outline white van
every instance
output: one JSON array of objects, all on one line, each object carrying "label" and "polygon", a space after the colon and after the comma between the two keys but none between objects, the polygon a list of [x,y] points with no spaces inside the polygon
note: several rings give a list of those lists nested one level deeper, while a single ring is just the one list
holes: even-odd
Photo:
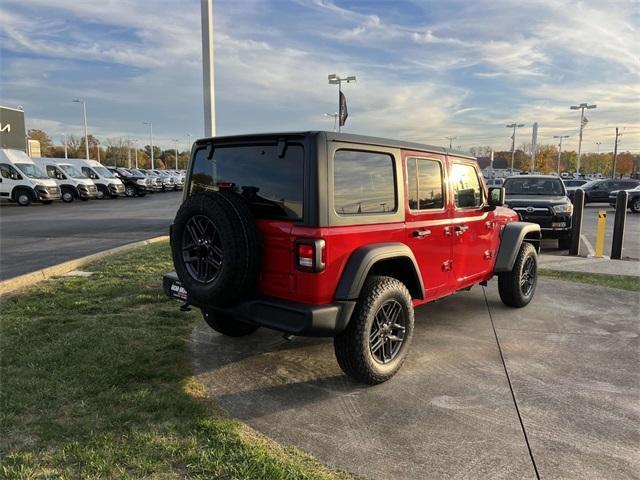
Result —
[{"label": "white van", "polygon": [[80,169],[83,174],[93,181],[97,188],[97,198],[100,199],[109,197],[114,198],[124,195],[125,189],[123,182],[117,178],[105,167],[100,163],[94,160],[78,159],[64,159],[68,162]]},{"label": "white van", "polygon": [[61,192],[55,181],[48,177],[23,151],[10,149],[0,149],[0,198],[16,202],[22,206],[27,206],[33,201],[39,201],[45,204],[49,204],[61,198]]},{"label": "white van", "polygon": [[38,157],[32,157],[32,159],[49,177],[53,179],[60,188],[63,202],[71,202],[75,199],[79,199],[84,201],[97,197],[97,187],[92,181],[75,166],[70,163],[65,159]]}]

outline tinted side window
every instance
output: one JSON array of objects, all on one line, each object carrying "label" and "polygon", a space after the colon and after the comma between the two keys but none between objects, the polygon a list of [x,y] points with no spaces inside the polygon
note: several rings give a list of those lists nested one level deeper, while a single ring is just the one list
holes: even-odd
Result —
[{"label": "tinted side window", "polygon": [[11,170],[9,166],[9,165],[4,164],[0,164],[0,174],[5,178],[10,179],[11,175]]},{"label": "tinted side window", "polygon": [[334,156],[334,206],[336,213],[340,215],[363,214],[372,214],[396,211],[396,195],[394,165],[394,160],[391,154],[351,150],[338,150]]},{"label": "tinted side window", "polygon": [[440,162],[434,160],[410,158],[407,161],[409,207],[413,210],[418,210],[439,209],[443,208],[443,196],[442,171]]},{"label": "tinted side window", "polygon": [[452,186],[454,195],[454,199],[456,207],[461,208],[479,207],[482,203],[482,191],[479,180],[474,167],[470,165],[460,164],[453,164],[451,179]]}]

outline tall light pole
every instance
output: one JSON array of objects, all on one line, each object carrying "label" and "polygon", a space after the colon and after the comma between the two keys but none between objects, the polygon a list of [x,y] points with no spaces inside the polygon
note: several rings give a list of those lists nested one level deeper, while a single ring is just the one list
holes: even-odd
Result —
[{"label": "tall light pole", "polygon": [[[597,157],[596,161],[598,166],[598,171],[600,166],[599,163],[599,152],[600,146],[602,142],[598,141],[599,142],[595,142],[595,143],[597,147]],[[600,173],[599,171],[598,173]]]},{"label": "tall light pole", "polygon": [[449,149],[452,149],[452,141],[458,138],[454,136],[447,136],[443,138],[450,140],[449,141]]},{"label": "tall light pole", "polygon": [[178,144],[179,140],[177,139],[172,139],[173,143],[174,141],[175,151],[175,168],[177,171],[178,167]]},{"label": "tall light pole", "polygon": [[564,138],[569,138],[569,135],[554,135],[553,138],[555,138],[559,139],[558,151],[557,164],[557,172],[559,176],[560,174],[560,166],[562,147],[562,142]]},{"label": "tall light pole", "polygon": [[148,125],[149,125],[150,129],[150,148],[151,154],[150,152],[151,168],[153,171],[154,167],[154,159],[153,138],[153,127],[152,122],[143,122],[143,124]]},{"label": "tall light pole", "polygon": [[192,144],[192,139],[193,135],[189,133],[186,134],[188,138],[188,143],[189,157],[191,156]]},{"label": "tall light pole", "polygon": [[99,164],[100,162],[100,144],[99,140],[96,139],[97,151],[97,160]]},{"label": "tall light pole", "polygon": [[581,146],[583,135],[583,129],[585,124],[584,109],[594,109],[598,106],[596,104],[590,105],[586,103],[582,103],[579,105],[570,106],[570,110],[580,110],[581,112],[580,119],[579,140],[577,162],[577,167],[576,172],[579,176],[580,171],[581,159]]},{"label": "tall light pole", "polygon": [[[337,74],[328,74],[328,84],[338,84],[338,111],[340,116],[341,110],[340,106],[341,88],[341,83],[344,82],[348,83],[357,81],[355,76],[348,76],[343,78],[338,76]],[[341,129],[340,121],[338,121],[338,133]]]},{"label": "tall light pole", "polygon": [[332,118],[334,122],[333,130],[334,132],[337,131],[338,115],[339,114],[335,112],[333,113],[324,113],[324,116]]},{"label": "tall light pole", "polygon": [[87,115],[86,112],[86,103],[84,100],[78,99],[74,99],[73,102],[76,103],[82,103],[83,109],[84,122],[85,136],[85,141],[86,159],[89,160],[89,156],[88,135]]},{"label": "tall light pole", "polygon": [[64,158],[67,159],[68,159],[68,154],[67,141],[67,137],[66,132],[64,135],[63,133],[64,141]]},{"label": "tall light pole", "polygon": [[137,144],[138,140],[136,139],[131,139],[131,141],[134,145],[134,161],[135,167],[137,170],[138,166],[138,151]]},{"label": "tall light pole", "polygon": [[216,135],[215,100],[214,77],[214,55],[213,32],[213,0],[201,0],[202,59],[203,63],[203,89],[204,111],[204,133],[206,137],[212,137]]},{"label": "tall light pole", "polygon": [[515,121],[514,123],[506,125],[507,128],[512,128],[513,130],[512,141],[512,146],[511,167],[511,174],[513,174],[514,166],[515,155],[516,133],[516,129],[519,128],[524,127],[524,124],[517,124]]}]

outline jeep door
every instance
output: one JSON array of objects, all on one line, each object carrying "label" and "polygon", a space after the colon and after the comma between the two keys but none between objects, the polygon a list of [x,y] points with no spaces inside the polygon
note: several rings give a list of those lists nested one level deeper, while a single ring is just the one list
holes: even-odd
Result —
[{"label": "jeep door", "polygon": [[449,180],[451,195],[451,224],[453,260],[453,272],[456,288],[463,288],[483,279],[491,272],[496,246],[494,230],[495,224],[492,219],[493,215],[484,211],[486,193],[475,161],[454,158],[450,164]]},{"label": "jeep door", "polygon": [[406,211],[406,244],[410,246],[418,263],[426,292],[427,301],[438,297],[450,290],[451,260],[451,237],[449,233],[450,223],[449,213],[447,209],[446,180],[446,160],[444,155],[430,154],[415,152],[403,152],[403,160],[405,171]]}]

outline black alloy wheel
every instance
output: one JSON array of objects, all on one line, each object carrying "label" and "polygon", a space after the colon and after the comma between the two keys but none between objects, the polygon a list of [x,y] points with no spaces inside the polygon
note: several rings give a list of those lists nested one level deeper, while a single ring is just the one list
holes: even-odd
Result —
[{"label": "black alloy wheel", "polygon": [[405,338],[406,324],[406,320],[403,307],[399,302],[394,299],[390,299],[382,305],[376,314],[373,321],[369,338],[369,345],[371,353],[374,359],[380,363],[386,364],[394,360],[400,351]]},{"label": "black alloy wheel", "polygon": [[206,216],[202,215],[195,215],[189,219],[183,232],[182,247],[182,258],[189,275],[195,280],[201,283],[210,283],[215,280],[222,267],[224,258],[221,241],[216,227],[212,221]]},{"label": "black alloy wheel", "polygon": [[536,276],[536,263],[534,257],[527,257],[523,266],[520,281],[520,289],[522,293],[525,297],[529,296],[535,284]]}]

